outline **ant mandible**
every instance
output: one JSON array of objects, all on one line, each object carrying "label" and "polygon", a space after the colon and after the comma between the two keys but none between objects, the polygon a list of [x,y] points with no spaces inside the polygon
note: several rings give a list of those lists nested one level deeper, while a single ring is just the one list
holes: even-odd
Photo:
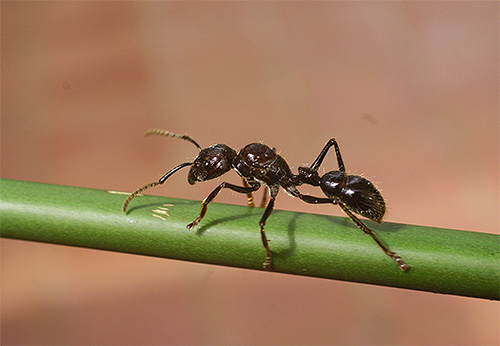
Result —
[{"label": "ant mandible", "polygon": [[[266,259],[262,266],[267,270],[272,270],[272,253],[269,247],[264,228],[266,221],[274,209],[274,203],[280,186],[290,195],[312,204],[325,203],[339,204],[346,214],[355,222],[357,226],[374,239],[384,252],[396,261],[402,270],[408,268],[398,255],[386,248],[378,239],[351,211],[379,222],[385,211],[385,205],[382,196],[370,182],[362,177],[346,175],[338,147],[334,139],[330,140],[311,167],[299,167],[299,175],[293,175],[286,161],[271,148],[261,143],[252,143],[247,145],[237,154],[235,150],[224,144],[216,144],[204,149],[189,136],[176,134],[165,130],[153,129],[147,131],[146,135],[159,135],[183,139],[194,144],[199,151],[198,157],[192,162],[185,162],[173,168],[157,181],[146,185],[138,189],[128,196],[124,202],[122,210],[125,214],[129,202],[142,191],[164,183],[169,177],[182,168],[190,166],[188,181],[191,185],[216,178],[233,169],[239,174],[243,181],[244,187],[224,182],[217,187],[202,201],[200,213],[193,222],[189,223],[186,227],[191,229],[197,225],[205,215],[209,204],[223,188],[228,188],[236,192],[246,194],[248,199],[248,205],[253,206],[252,192],[257,191],[263,183],[269,190],[270,200],[259,223],[262,242],[266,252]],[[332,171],[320,178],[317,171],[331,145],[335,145],[339,166],[339,171]],[[303,184],[307,184],[320,187],[329,198],[321,198],[301,194],[296,187]],[[355,196],[359,202],[345,198],[345,194]],[[369,201],[376,199],[366,206],[366,201],[362,202],[364,196]]]}]

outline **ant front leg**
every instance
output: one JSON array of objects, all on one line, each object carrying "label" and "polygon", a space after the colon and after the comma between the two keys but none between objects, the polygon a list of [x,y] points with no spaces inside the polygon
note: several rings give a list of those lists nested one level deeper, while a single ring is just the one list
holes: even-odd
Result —
[{"label": "ant front leg", "polygon": [[209,194],[209,196],[202,201],[201,208],[200,212],[198,216],[194,221],[187,225],[187,229],[191,229],[197,225],[202,219],[205,215],[207,210],[208,205],[218,194],[223,188],[228,188],[236,192],[246,194],[250,194],[255,191],[259,189],[260,184],[256,183],[252,186],[239,186],[229,183],[223,182],[215,189]]},{"label": "ant front leg", "polygon": [[345,168],[344,165],[338,144],[334,138],[331,138],[322,150],[316,159],[313,163],[310,168],[314,170],[317,170],[323,161],[327,153],[332,146],[334,145],[337,158],[339,169],[339,171],[344,172],[345,172]]}]

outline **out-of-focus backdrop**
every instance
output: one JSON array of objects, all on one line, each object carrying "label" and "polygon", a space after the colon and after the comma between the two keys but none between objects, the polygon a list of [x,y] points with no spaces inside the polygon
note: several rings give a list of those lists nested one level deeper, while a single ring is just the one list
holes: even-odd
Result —
[{"label": "out-of-focus backdrop", "polygon": [[[370,178],[381,188],[388,204],[387,221],[499,233],[499,2],[14,2],[1,1],[1,176],[5,178],[128,191],[160,178],[168,169],[197,155],[193,145],[169,138],[144,138],[144,131],[153,126],[192,136],[203,146],[223,142],[237,149],[258,140],[278,149],[295,171],[299,165],[311,163],[329,138],[338,139],[347,169]],[[489,345],[499,343],[499,306],[497,302],[342,282],[267,273],[60,246],[1,239],[1,331],[3,344],[365,344]],[[149,193],[201,200],[217,185],[217,181],[188,186],[185,171]],[[341,215],[338,207],[307,205],[280,192],[275,208]],[[225,190],[216,201],[245,205],[245,197]],[[334,154],[325,159],[325,169],[336,169]],[[240,182],[233,171],[223,179]]]}]

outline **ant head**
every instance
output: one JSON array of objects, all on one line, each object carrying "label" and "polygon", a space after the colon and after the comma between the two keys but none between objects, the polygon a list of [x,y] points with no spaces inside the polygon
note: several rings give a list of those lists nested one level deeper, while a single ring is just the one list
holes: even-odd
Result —
[{"label": "ant head", "polygon": [[191,185],[198,181],[206,181],[218,177],[231,169],[233,161],[236,156],[236,152],[225,144],[217,144],[204,149],[194,140],[190,137],[186,135],[180,135],[169,131],[158,129],[151,129],[146,132],[146,136],[153,135],[157,135],[182,139],[190,142],[196,146],[199,152],[198,157],[192,162],[185,162],[175,167],[168,172],[157,181],[146,185],[138,189],[129,195],[125,201],[122,208],[123,212],[125,213],[128,205],[133,198],[145,190],[164,183],[167,179],[182,168],[190,166],[191,168],[188,175],[188,181]]},{"label": "ant head", "polygon": [[237,154],[232,148],[224,144],[216,144],[204,149],[201,149],[199,155],[194,161],[188,175],[188,181],[191,185],[196,183],[214,179],[231,170],[233,161]]},{"label": "ant head", "polygon": [[175,168],[160,179],[159,183],[163,183],[165,180],[182,167],[191,166],[188,176],[188,182],[192,184],[213,179],[229,171],[232,167],[233,160],[236,155],[235,151],[226,145],[222,144],[216,144],[204,149],[194,140],[190,137],[186,135],[180,135],[169,131],[158,129],[151,129],[146,132],[146,136],[153,135],[158,135],[182,139],[190,142],[196,146],[199,152],[198,156],[193,163],[186,162]]}]

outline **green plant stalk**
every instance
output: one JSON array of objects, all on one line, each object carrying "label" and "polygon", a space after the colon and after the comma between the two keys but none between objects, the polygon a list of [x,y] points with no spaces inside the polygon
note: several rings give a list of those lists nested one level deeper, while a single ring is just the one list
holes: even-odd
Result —
[{"label": "green plant stalk", "polygon": [[[125,216],[120,208],[126,196],[99,190],[2,179],[0,183],[0,227],[1,237],[75,246],[174,259],[261,270],[265,255],[259,232],[259,222],[264,209],[212,203],[204,219],[194,230],[188,231],[185,226],[198,215],[201,202],[154,196],[135,197]],[[275,210],[266,223],[266,232],[274,255],[273,262],[275,272],[341,280],[488,299],[499,300],[500,266],[500,235],[391,223],[379,225],[366,221],[384,243],[403,258],[411,268],[405,272],[400,271],[396,263],[382,252],[372,239],[357,228],[350,219],[339,217]],[[152,211],[167,207],[169,216]],[[242,202],[247,202],[243,195]]]}]

